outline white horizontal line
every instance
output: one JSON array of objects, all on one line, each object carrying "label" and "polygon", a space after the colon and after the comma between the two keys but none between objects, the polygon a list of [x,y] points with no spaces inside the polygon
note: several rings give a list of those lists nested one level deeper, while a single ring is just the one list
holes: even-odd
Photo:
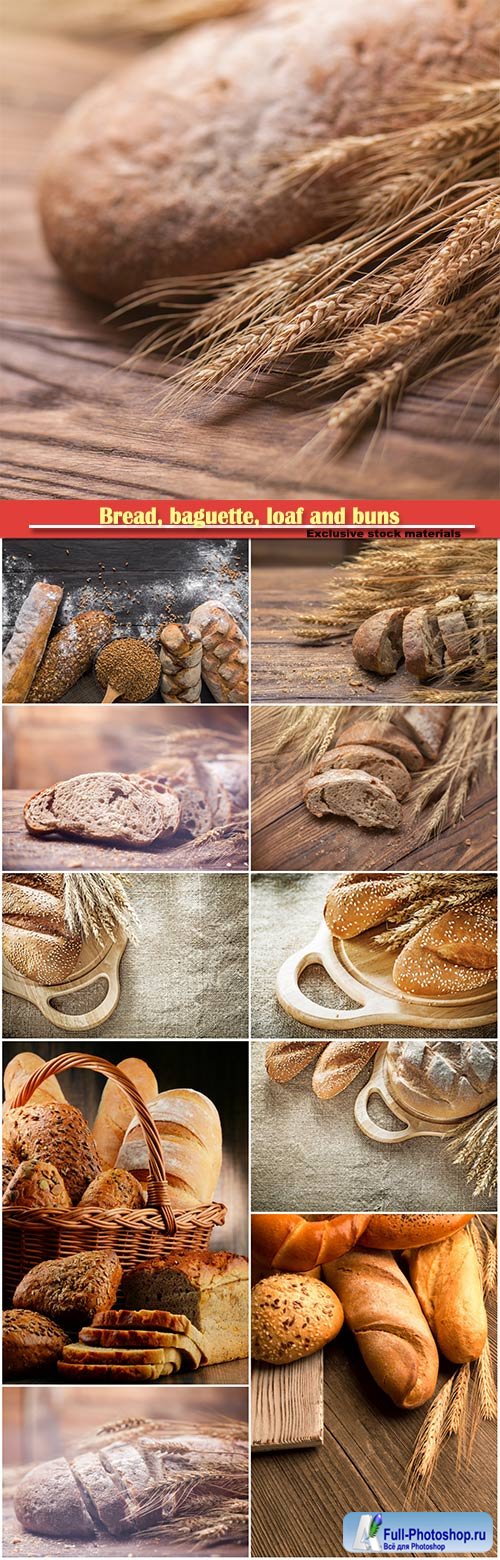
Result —
[{"label": "white horizontal line", "polygon": [[[70,521],[59,523],[29,523],[29,529],[91,530],[96,529],[103,532],[121,529],[128,531],[135,528],[141,530],[167,530],[175,532],[185,529],[202,530],[204,526],[198,525],[192,527],[185,521],[184,526],[156,525],[146,526],[139,522],[134,522],[125,526],[101,525],[101,523],[88,523],[72,525]],[[383,529],[393,533],[399,529],[421,529],[438,531],[451,530],[477,529],[476,524],[458,522],[452,523],[432,524],[402,521],[399,527],[389,524],[385,526],[371,526],[369,522],[360,525],[346,522],[345,526],[331,526],[332,532],[340,535],[347,529],[359,530],[373,529],[374,534]],[[280,531],[287,532],[310,528],[310,522],[305,521],[301,528],[293,526],[276,527],[265,524],[261,527],[248,526],[248,530],[260,529],[271,532],[274,536]],[[234,527],[235,530],[242,530],[246,527]],[[214,526],[207,526],[206,529],[215,530]],[[325,522],[324,528],[328,528],[328,522]]]}]

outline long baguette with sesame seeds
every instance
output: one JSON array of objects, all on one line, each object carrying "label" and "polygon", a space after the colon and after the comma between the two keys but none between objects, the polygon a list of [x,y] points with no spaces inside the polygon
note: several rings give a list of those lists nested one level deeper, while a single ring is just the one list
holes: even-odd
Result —
[{"label": "long baguette with sesame seeds", "polygon": [[454,962],[441,956],[426,945],[427,930],[425,928],[410,939],[395,960],[393,968],[393,980],[398,989],[412,995],[434,1000],[464,997],[480,993],[492,984],[493,976],[492,971]]}]

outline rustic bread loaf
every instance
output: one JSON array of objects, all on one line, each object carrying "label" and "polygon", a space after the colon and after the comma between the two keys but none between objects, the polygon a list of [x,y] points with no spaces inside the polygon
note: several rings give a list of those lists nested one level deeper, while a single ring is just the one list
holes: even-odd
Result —
[{"label": "rustic bread loaf", "polygon": [[485,969],[477,969],[469,965],[461,964],[445,959],[430,949],[426,940],[426,927],[410,939],[398,955],[394,963],[392,975],[394,983],[399,989],[413,996],[441,1000],[464,997],[479,993],[492,984],[492,971]]},{"label": "rustic bread loaf", "polygon": [[333,1098],[349,1086],[367,1064],[378,1048],[379,1041],[347,1041],[332,1041],[324,1047],[315,1067],[312,1080],[312,1091],[321,1099]]},{"label": "rustic bread loaf", "polygon": [[16,1489],[14,1499],[15,1512],[19,1522],[25,1530],[51,1538],[70,1537],[73,1541],[81,1539],[86,1541],[96,1536],[96,1526],[87,1508],[75,1478],[65,1458],[59,1458],[31,1469],[22,1479]]},{"label": "rustic bread loaf", "polygon": [[336,738],[336,750],[353,744],[370,746],[390,754],[401,762],[410,773],[420,772],[425,766],[423,756],[415,742],[405,736],[393,725],[392,720],[361,718],[343,727]]},{"label": "rustic bread loaf", "polygon": [[73,687],[89,668],[97,652],[112,636],[116,621],[112,614],[91,610],[77,615],[51,639],[32,683],[27,702],[54,702],[60,700]]},{"label": "rustic bread loaf", "polygon": [[194,626],[169,623],[162,630],[160,637],[160,658],[162,670],[160,684],[161,695],[164,702],[171,703],[201,703],[202,645],[201,633]]},{"label": "rustic bread loaf", "polygon": [[48,1318],[29,1309],[11,1309],[3,1312],[2,1321],[2,1351],[3,1371],[5,1376],[30,1374],[54,1363],[61,1355],[68,1341],[67,1334],[58,1326]]},{"label": "rustic bread loaf", "polygon": [[174,1259],[168,1264],[144,1264],[127,1272],[122,1279],[119,1300],[124,1306],[166,1309],[187,1317],[203,1335],[203,1349],[209,1364],[246,1357],[248,1352],[248,1264],[245,1258],[228,1252],[202,1252]]},{"label": "rustic bread loaf", "polygon": [[431,1331],[412,1288],[392,1255],[384,1251],[362,1251],[358,1247],[324,1267],[324,1277],[339,1298],[343,1308],[346,1322],[353,1332],[366,1365],[379,1386],[399,1408],[409,1409],[419,1407],[433,1396],[437,1381],[439,1366],[438,1352]]},{"label": "rustic bread loaf", "polygon": [[470,637],[470,655],[472,666],[477,668],[485,666],[488,658],[488,647],[486,631],[480,606],[473,594],[462,602],[466,624]]},{"label": "rustic bread loaf", "polygon": [[[136,846],[149,845],[166,832],[166,818],[164,805],[160,806],[157,800],[136,783],[119,773],[103,772],[80,775],[64,781],[37,793],[26,802],[24,809],[24,820],[29,831],[38,835],[57,833],[89,839],[124,842]],[[179,817],[177,802],[172,807],[172,827],[175,831]]]},{"label": "rustic bread loaf", "polygon": [[404,735],[417,745],[423,755],[431,761],[436,761],[439,755],[444,737],[451,717],[451,708],[444,706],[429,707],[410,706],[403,709],[396,708],[391,714],[391,721],[402,731]]},{"label": "rustic bread loaf", "polygon": [[382,749],[372,746],[346,742],[339,748],[330,749],[314,764],[314,773],[318,774],[335,769],[362,771],[376,777],[391,790],[399,802],[405,798],[410,790],[411,782],[409,772],[400,760]]},{"label": "rustic bread loaf", "polygon": [[336,882],[328,893],[324,909],[324,917],[333,935],[341,937],[354,937],[371,928],[380,925],[396,910],[404,904],[408,889],[405,874],[387,874],[369,877],[355,874],[347,875]]},{"label": "rustic bread loaf", "polygon": [[132,1208],[143,1207],[145,1200],[144,1191],[135,1177],[126,1170],[113,1168],[101,1172],[87,1187],[80,1201],[79,1206],[95,1206],[123,1208]]},{"label": "rustic bread loaf", "polygon": [[[218,1181],[222,1159],[222,1137],[220,1119],[215,1106],[206,1096],[192,1089],[178,1089],[164,1092],[149,1104],[150,1112],[156,1124],[162,1141],[165,1163],[166,1179],[171,1189],[172,1204],[177,1209],[211,1202]],[[149,1171],[149,1157],[142,1127],[135,1116],[127,1129],[117,1160],[118,1169],[128,1169],[143,1185],[147,1182]]]},{"label": "rustic bread loaf", "polygon": [[71,1201],[63,1179],[56,1167],[48,1162],[27,1159],[19,1165],[8,1185],[3,1198],[4,1207],[37,1208],[71,1208]]},{"label": "rustic bread loaf", "polygon": [[251,1303],[251,1358],[273,1365],[283,1365],[311,1355],[326,1346],[339,1332],[343,1323],[343,1310],[338,1298],[326,1284],[302,1274],[275,1273],[257,1283],[252,1290]]},{"label": "rustic bread loaf", "polygon": [[359,1238],[359,1244],[364,1247],[388,1250],[404,1250],[427,1245],[446,1238],[456,1229],[460,1228],[470,1222],[473,1214],[414,1213],[416,1214],[403,1214],[371,1215],[368,1219],[365,1227]]},{"label": "rustic bread loaf", "polygon": [[69,1331],[74,1331],[91,1321],[96,1311],[112,1306],[117,1294],[122,1274],[121,1265],[114,1251],[84,1252],[39,1263],[25,1274],[16,1288],[13,1301],[14,1307],[33,1309],[61,1324]]},{"label": "rustic bread loaf", "polygon": [[442,913],[426,927],[423,938],[423,946],[456,964],[467,965],[480,970],[495,970],[497,962],[497,896],[490,896],[475,902],[471,907],[455,907]]},{"label": "rustic bread loaf", "polygon": [[41,1160],[54,1165],[62,1177],[72,1202],[79,1202],[87,1186],[102,1169],[92,1134],[80,1111],[67,1103],[59,1104],[50,1102],[49,1104],[31,1104],[6,1111],[3,1122],[3,1149],[12,1152],[19,1162],[29,1159]]},{"label": "rustic bread loaf", "polygon": [[235,618],[225,607],[216,601],[209,600],[196,608],[191,615],[190,626],[199,630],[202,640],[202,677],[217,703],[248,703],[248,643]]},{"label": "rustic bread loaf", "polygon": [[[136,63],[91,91],[67,114],[46,155],[41,186],[42,219],[49,248],[67,277],[85,291],[114,301],[156,279],[227,271],[303,243],[331,224],[331,180],[304,180],[291,200],[288,186],[276,194],[275,168],[286,168],[297,151],[297,125],[302,152],[333,136],[359,135],[361,102],[364,134],[407,122],[408,93],[420,92],[422,80],[451,83],[477,53],[493,77],[495,73],[494,0],[472,0],[451,9],[447,1],[399,0],[375,12],[362,0],[352,0],[349,7],[323,0],[277,0],[241,18],[195,27],[157,49],[146,51]],[[192,115],[192,103],[197,102],[196,124]]]},{"label": "rustic bread loaf", "polygon": [[[26,1081],[43,1066],[44,1062],[42,1056],[24,1050],[17,1053],[7,1064],[5,1068],[3,1081],[6,1104],[10,1105]],[[51,1077],[31,1095],[30,1104],[57,1103],[66,1103],[57,1077]]]},{"label": "rustic bread loaf", "polygon": [[446,1239],[426,1247],[413,1250],[409,1253],[410,1281],[439,1348],[446,1358],[456,1364],[462,1364],[479,1358],[487,1341],[488,1327],[483,1295],[483,1285],[475,1249],[468,1229],[458,1229]]},{"label": "rustic bread loaf", "polygon": [[452,594],[437,602],[435,611],[440,634],[444,644],[444,665],[451,665],[469,659],[471,648],[471,640],[462,601],[458,596]]},{"label": "rustic bread loaf", "polygon": [[45,650],[47,642],[63,593],[60,587],[42,581],[33,585],[18,614],[12,636],[2,653],[3,703],[21,703],[26,700],[36,672]]},{"label": "rustic bread loaf", "polygon": [[424,682],[441,672],[443,664],[444,646],[436,616],[424,606],[414,608],[406,615],[403,626],[403,650],[407,673]]},{"label": "rustic bread loaf", "polygon": [[354,634],[352,641],[352,649],[355,660],[361,668],[384,677],[394,675],[403,657],[402,636],[405,613],[404,608],[390,608],[381,610],[364,621]]},{"label": "rustic bread loaf", "polygon": [[359,827],[395,830],[400,827],[402,816],[400,804],[392,790],[374,775],[360,770],[349,769],[338,771],[333,769],[319,775],[313,776],[306,781],[303,788],[303,799],[309,811],[318,818],[330,814],[345,816],[357,823]]},{"label": "rustic bread loaf", "polygon": [[[105,1169],[114,1167],[125,1133],[135,1114],[133,1105],[123,1089],[111,1078],[105,1082],[93,1128],[93,1135],[98,1153]],[[155,1074],[146,1062],[139,1058],[130,1057],[118,1062],[119,1071],[135,1086],[145,1103],[152,1102],[158,1096],[158,1084]]]},{"label": "rustic bread loaf", "polygon": [[284,1083],[294,1078],[309,1065],[312,1061],[316,1061],[328,1042],[284,1041],[275,1041],[267,1045],[265,1055],[265,1064],[268,1075],[275,1082]]},{"label": "rustic bread loaf", "polygon": [[496,1098],[497,1043],[479,1041],[401,1041],[393,1040],[388,1043],[385,1063],[388,1081],[395,1100],[413,1113],[438,1120],[456,1120],[480,1110]]}]

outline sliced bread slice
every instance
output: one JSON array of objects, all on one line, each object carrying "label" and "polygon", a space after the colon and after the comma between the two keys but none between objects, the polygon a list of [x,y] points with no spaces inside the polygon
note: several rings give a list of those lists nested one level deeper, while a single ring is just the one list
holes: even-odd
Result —
[{"label": "sliced bread slice", "polygon": [[154,1380],[160,1377],[173,1372],[174,1367],[169,1368],[143,1364],[125,1365],[74,1363],[67,1363],[61,1360],[57,1362],[58,1373],[65,1379],[80,1380],[84,1378],[97,1381],[131,1381]]},{"label": "sliced bread slice", "polygon": [[115,840],[137,846],[150,845],[165,832],[165,815],[163,807],[155,797],[147,793],[139,784],[118,772],[99,772],[81,775],[61,782],[36,794],[27,801],[24,808],[25,823],[30,832],[39,835],[55,833],[97,840]]},{"label": "sliced bread slice", "polygon": [[437,617],[425,607],[421,606],[413,609],[406,615],[403,626],[403,649],[406,666],[406,670],[420,681],[425,681],[439,674],[443,668],[444,644]]},{"label": "sliced bread slice", "polygon": [[203,1334],[185,1315],[164,1310],[130,1309],[110,1309],[98,1311],[92,1318],[93,1326],[116,1329],[173,1332],[186,1336],[194,1341],[201,1350],[203,1345]]},{"label": "sliced bread slice", "polygon": [[418,746],[425,757],[432,761],[437,761],[451,715],[451,710],[448,706],[422,707],[395,709],[390,718],[401,732]]},{"label": "sliced bread slice", "polygon": [[410,773],[417,773],[425,768],[423,756],[415,742],[402,734],[392,722],[392,720],[360,718],[341,729],[336,739],[336,749],[353,743],[372,746],[389,753],[400,760]]},{"label": "sliced bread slice", "polygon": [[311,777],[304,786],[303,797],[308,810],[316,817],[331,814],[347,816],[361,827],[374,828],[397,829],[401,823],[401,807],[393,791],[375,776],[361,770],[349,770],[341,771],[331,770],[321,775]]},{"label": "sliced bread slice", "polygon": [[165,1350],[144,1348],[134,1349],[107,1347],[78,1343],[65,1345],[60,1357],[63,1363],[70,1364],[79,1364],[83,1363],[92,1364],[132,1365],[141,1364],[163,1367]]},{"label": "sliced bread slice", "polygon": [[440,633],[444,642],[445,650],[444,659],[445,665],[455,664],[469,659],[471,652],[471,637],[465,614],[464,604],[458,596],[451,595],[436,603],[436,616]]},{"label": "sliced bread slice", "polygon": [[360,667],[373,673],[386,677],[394,674],[403,658],[402,639],[402,631],[405,612],[402,608],[391,608],[382,610],[368,618],[355,632],[352,642],[352,649],[355,660]]},{"label": "sliced bread slice", "polygon": [[411,784],[409,772],[399,759],[381,749],[367,745],[347,743],[340,748],[331,750],[320,759],[315,766],[315,773],[323,773],[333,769],[362,771],[375,776],[391,789],[399,801],[403,800],[408,794]]}]

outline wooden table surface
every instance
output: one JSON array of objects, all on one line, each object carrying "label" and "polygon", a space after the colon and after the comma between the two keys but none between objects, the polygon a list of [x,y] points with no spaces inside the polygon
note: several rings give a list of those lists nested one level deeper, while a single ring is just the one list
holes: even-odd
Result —
[{"label": "wooden table surface", "polygon": [[338,817],[315,818],[302,801],[302,787],[311,767],[289,750],[271,759],[258,757],[260,745],[269,754],[275,729],[274,710],[260,710],[252,731],[252,866],[253,870],[311,871],[364,869],[496,870],[496,839],[497,829],[496,776],[484,777],[475,786],[468,797],[461,820],[425,842],[425,813],[416,821],[408,822],[409,802],[402,802],[402,823],[397,831],[361,828],[354,822]]},{"label": "wooden table surface", "polygon": [[[271,568],[261,565],[252,570],[252,700],[257,703],[301,702],[418,703],[422,698],[422,686],[406,672],[404,662],[393,677],[379,678],[360,669],[354,660],[348,640],[337,640],[321,645],[306,643],[295,637],[298,614],[327,610],[331,570],[316,566]],[[494,695],[490,692],[486,700],[476,693],[475,703],[494,702]],[[453,702],[453,692],[449,693],[449,702]],[[332,565],[336,561],[332,551]]]},{"label": "wooden table surface", "polygon": [[84,91],[137,53],[137,45],[118,41],[18,36],[3,34],[4,161],[3,202],[3,497],[8,498],[83,498],[155,500],[166,496],[221,499],[232,493],[248,498],[270,496],[360,498],[378,500],[390,490],[402,498],[486,498],[496,496],[498,464],[495,438],[485,420],[494,390],[488,375],[449,370],[408,395],[377,442],[368,434],[341,460],[330,459],[319,469],[302,453],[321,424],[319,416],[286,393],[279,401],[264,395],[238,395],[227,409],[204,419],[199,409],[161,413],[157,406],[164,381],[157,360],[124,372],[125,357],[136,340],[105,320],[108,308],[79,294],[62,280],[43,246],[36,209],[37,172],[50,135],[68,106]]},{"label": "wooden table surface", "polygon": [[23,817],[26,794],[18,790],[5,790],[3,796],[3,870],[30,871],[78,870],[107,871],[170,872],[191,870],[202,871],[240,871],[246,868],[248,861],[247,835],[236,829],[221,838],[207,838],[205,842],[189,841],[169,844],[167,840],[160,839],[150,848],[134,848],[85,840],[31,835],[26,828]]},{"label": "wooden table surface", "polygon": [[[409,1412],[399,1411],[375,1385],[364,1365],[352,1335],[344,1328],[336,1341],[325,1352],[324,1415],[325,1421],[324,1446],[319,1449],[295,1452],[259,1454],[252,1457],[252,1552],[254,1556],[339,1556],[342,1552],[342,1519],[348,1511],[402,1510],[406,1469],[427,1408]],[[445,1512],[466,1509],[496,1513],[496,1426],[492,1423],[481,1423],[471,1462],[457,1470],[455,1438],[447,1442],[425,1502],[425,1509]],[[439,1386],[446,1378],[440,1374]]]}]

